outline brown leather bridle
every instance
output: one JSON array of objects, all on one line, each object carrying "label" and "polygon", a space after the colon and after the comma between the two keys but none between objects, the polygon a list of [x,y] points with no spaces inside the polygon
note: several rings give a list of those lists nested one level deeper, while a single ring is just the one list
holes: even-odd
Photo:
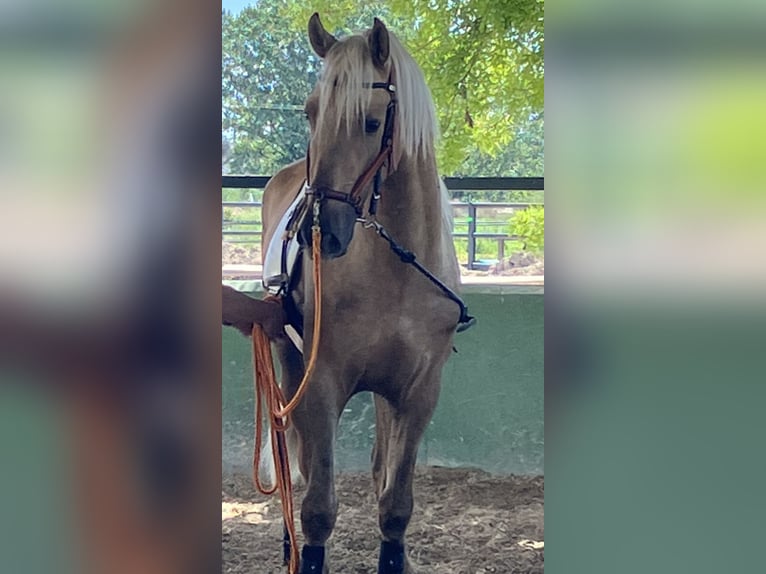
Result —
[{"label": "brown leather bridle", "polygon": [[306,154],[306,196],[312,196],[314,201],[320,201],[324,199],[341,201],[352,206],[360,218],[363,214],[362,205],[363,201],[362,192],[374,177],[374,188],[369,209],[369,215],[375,215],[377,203],[380,198],[380,190],[381,170],[384,163],[388,160],[389,173],[392,168],[394,133],[397,100],[395,85],[389,82],[375,82],[367,86],[373,89],[385,89],[391,97],[387,107],[380,152],[367,168],[356,180],[350,192],[346,193],[335,190],[326,186],[313,186],[310,182],[310,144]]},{"label": "brown leather bridle", "polygon": [[[456,332],[462,332],[475,324],[476,319],[468,313],[468,308],[461,298],[417,260],[415,254],[399,245],[375,217],[378,202],[380,197],[381,170],[387,159],[389,175],[393,170],[395,121],[397,100],[396,95],[396,87],[391,82],[390,76],[388,82],[376,82],[365,86],[374,89],[385,89],[391,97],[387,108],[381,147],[377,156],[357,179],[349,193],[343,193],[325,186],[314,186],[310,184],[310,154],[307,148],[306,165],[307,169],[305,191],[305,199],[290,217],[283,240],[282,257],[281,292],[286,295],[289,290],[287,256],[289,243],[313,205],[314,225],[319,227],[319,207],[322,200],[334,200],[346,203],[353,207],[358,217],[357,221],[362,223],[365,228],[372,229],[382,238],[388,242],[391,249],[403,262],[412,266],[440,289],[445,295],[459,306],[460,314]],[[362,192],[374,177],[374,185],[367,218],[363,217],[363,203]],[[292,313],[291,325],[302,335],[302,319],[299,313]],[[312,202],[306,201],[310,195]],[[292,299],[285,297],[286,301]]]}]

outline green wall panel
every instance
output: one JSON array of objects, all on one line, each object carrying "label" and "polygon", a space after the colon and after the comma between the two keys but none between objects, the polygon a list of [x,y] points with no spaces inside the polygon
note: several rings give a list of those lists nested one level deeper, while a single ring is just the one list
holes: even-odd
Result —
[{"label": "green wall panel", "polygon": [[[543,324],[544,306],[541,288],[475,286],[464,289],[465,300],[478,321],[474,328],[455,337],[458,353],[453,355],[445,366],[439,405],[421,446],[419,459],[422,464],[477,467],[498,474],[543,474],[544,445],[543,400]],[[232,328],[223,327],[223,432],[224,470],[243,470],[251,465],[253,433],[253,388],[249,342]],[[354,397],[348,404],[341,419],[336,456],[339,470],[363,470],[368,468],[374,430],[374,413],[370,393],[363,393]]]}]

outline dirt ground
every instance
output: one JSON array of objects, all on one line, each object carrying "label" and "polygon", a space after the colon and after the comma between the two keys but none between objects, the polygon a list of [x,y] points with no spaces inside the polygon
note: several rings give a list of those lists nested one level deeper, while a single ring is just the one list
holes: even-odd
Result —
[{"label": "dirt ground", "polygon": [[[418,468],[415,483],[415,509],[408,533],[411,563],[418,574],[540,574],[544,572],[544,483],[542,477],[496,477],[476,469]],[[282,565],[282,527],[281,508],[277,497],[268,498],[254,492],[249,475],[236,475],[223,478],[222,519],[224,572],[234,574],[284,574],[287,568]],[[335,481],[340,506],[336,527],[328,545],[330,570],[334,574],[373,574],[376,570],[379,539],[376,504],[370,475],[366,473],[340,473]],[[296,518],[303,491],[300,487],[296,493]]]}]

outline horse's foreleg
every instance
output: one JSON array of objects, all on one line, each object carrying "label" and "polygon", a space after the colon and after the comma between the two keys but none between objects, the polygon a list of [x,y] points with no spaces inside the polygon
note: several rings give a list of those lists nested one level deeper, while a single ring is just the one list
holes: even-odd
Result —
[{"label": "horse's foreleg", "polygon": [[326,411],[319,410],[308,416],[310,421],[296,415],[294,422],[301,435],[301,467],[306,469],[306,493],[302,502],[300,516],[304,542],[301,559],[301,574],[317,574],[329,572],[324,555],[324,547],[334,528],[337,516],[338,505],[334,485],[334,471],[333,450],[337,417]]},{"label": "horse's foreleg", "polygon": [[302,502],[300,515],[303,535],[305,543],[301,555],[301,574],[320,574],[328,571],[324,556],[324,547],[335,525],[338,506],[334,484],[334,446],[339,410],[331,391],[333,385],[328,384],[321,378],[309,382],[309,387],[301,402],[292,415],[292,421],[300,437],[300,446],[299,455],[301,468],[306,480],[306,493]]},{"label": "horse's foreleg", "polygon": [[406,555],[404,543],[405,534],[413,511],[413,478],[418,448],[427,425],[435,408],[438,395],[438,378],[433,377],[416,385],[417,391],[407,398],[406,404],[387,407],[392,410],[382,417],[382,421],[389,424],[385,464],[385,468],[378,471],[383,485],[379,497],[379,524],[383,539],[381,543],[378,574],[407,574],[411,571]]},{"label": "horse's foreleg", "polygon": [[334,473],[333,446],[335,434],[335,422],[323,413],[315,413],[308,433],[300,432],[303,438],[301,452],[302,464],[308,471],[306,494],[301,507],[301,518],[303,532],[307,545],[324,545],[330,535],[335,524],[337,509],[337,502],[334,486]]}]

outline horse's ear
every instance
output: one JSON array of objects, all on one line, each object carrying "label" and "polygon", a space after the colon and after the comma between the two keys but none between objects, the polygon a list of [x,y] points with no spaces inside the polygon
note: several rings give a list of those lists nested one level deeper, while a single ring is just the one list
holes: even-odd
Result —
[{"label": "horse's ear", "polygon": [[389,56],[389,34],[387,29],[381,20],[375,18],[372,30],[368,37],[368,41],[373,61],[375,66],[383,68]]},{"label": "horse's ear", "polygon": [[338,40],[333,35],[327,32],[320,21],[319,14],[315,12],[310,18],[308,26],[308,30],[310,42],[313,49],[320,58],[324,58],[331,48]]}]

